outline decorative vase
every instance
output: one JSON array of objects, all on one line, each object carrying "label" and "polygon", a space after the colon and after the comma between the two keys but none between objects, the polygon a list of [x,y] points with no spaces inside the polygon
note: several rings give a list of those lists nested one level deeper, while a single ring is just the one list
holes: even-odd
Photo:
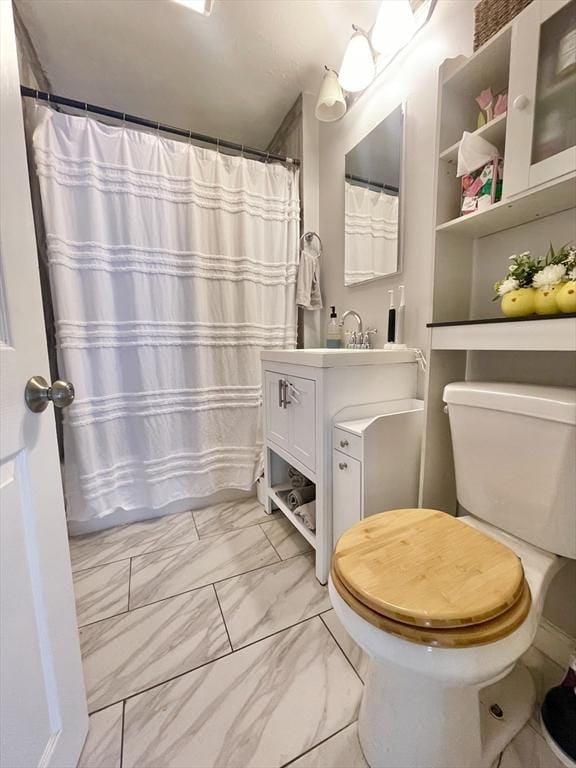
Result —
[{"label": "decorative vase", "polygon": [[576,312],[576,281],[569,281],[562,284],[559,290],[558,290],[556,299],[559,310],[563,313],[572,313]]},{"label": "decorative vase", "polygon": [[536,292],[534,288],[521,288],[504,294],[501,301],[501,310],[506,317],[524,317],[535,313],[535,296]]},{"label": "decorative vase", "polygon": [[539,288],[535,290],[535,310],[538,315],[552,315],[560,313],[557,301],[557,297],[561,284],[556,285],[544,288]]}]

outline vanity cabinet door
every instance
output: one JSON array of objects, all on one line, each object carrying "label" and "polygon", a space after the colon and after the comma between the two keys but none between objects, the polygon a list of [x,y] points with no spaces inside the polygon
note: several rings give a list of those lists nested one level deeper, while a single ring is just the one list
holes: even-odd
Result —
[{"label": "vanity cabinet door", "polygon": [[289,434],[290,446],[288,450],[308,468],[315,471],[316,467],[316,422],[315,381],[298,377],[286,376],[286,409],[289,414]]},{"label": "vanity cabinet door", "polygon": [[341,535],[350,527],[361,520],[362,482],[361,462],[348,456],[340,451],[333,450],[333,542],[334,546]]},{"label": "vanity cabinet door", "polygon": [[278,445],[287,448],[289,441],[289,413],[287,408],[284,404],[284,394],[285,378],[282,374],[266,371],[265,376],[266,425],[267,437]]}]

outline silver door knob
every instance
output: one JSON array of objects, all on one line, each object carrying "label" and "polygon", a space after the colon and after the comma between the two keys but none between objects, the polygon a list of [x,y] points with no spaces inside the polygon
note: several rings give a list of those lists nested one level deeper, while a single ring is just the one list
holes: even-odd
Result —
[{"label": "silver door knob", "polygon": [[41,376],[34,376],[28,380],[25,390],[25,398],[28,408],[35,413],[43,412],[47,408],[49,400],[53,402],[55,407],[62,408],[68,407],[74,400],[75,394],[73,385],[69,382],[58,380],[49,385],[45,379]]},{"label": "silver door knob", "polygon": [[528,106],[529,100],[524,94],[519,94],[513,101],[513,105],[514,109],[521,111],[525,109]]}]

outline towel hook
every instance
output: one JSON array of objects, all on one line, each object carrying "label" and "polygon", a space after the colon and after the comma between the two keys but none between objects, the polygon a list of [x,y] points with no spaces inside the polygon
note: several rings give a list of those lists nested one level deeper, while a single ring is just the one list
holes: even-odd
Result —
[{"label": "towel hook", "polygon": [[320,236],[316,232],[312,231],[308,231],[299,238],[300,246],[302,245],[302,241],[305,240],[308,245],[310,245],[314,238],[317,238],[319,245],[319,253],[322,254],[323,252],[323,245]]}]

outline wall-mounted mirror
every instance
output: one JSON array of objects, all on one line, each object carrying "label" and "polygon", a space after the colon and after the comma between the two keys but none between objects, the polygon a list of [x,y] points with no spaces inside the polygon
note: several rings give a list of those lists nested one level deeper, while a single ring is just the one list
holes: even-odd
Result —
[{"label": "wall-mounted mirror", "polygon": [[345,285],[349,286],[389,276],[400,271],[400,221],[404,120],[404,110],[401,104],[345,156]]}]

